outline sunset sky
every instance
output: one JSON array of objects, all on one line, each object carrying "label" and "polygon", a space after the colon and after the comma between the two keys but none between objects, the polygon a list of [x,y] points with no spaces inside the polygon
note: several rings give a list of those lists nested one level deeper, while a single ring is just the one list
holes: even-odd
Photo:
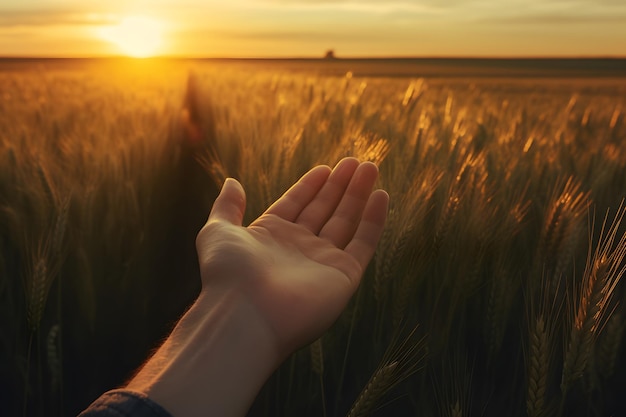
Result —
[{"label": "sunset sky", "polygon": [[[322,56],[327,49],[333,49],[340,56],[626,56],[626,0],[227,0],[112,0],[97,2],[78,0],[0,0],[0,56],[94,56],[129,54],[132,49],[144,55],[255,57]],[[131,42],[140,42],[134,48]]]}]

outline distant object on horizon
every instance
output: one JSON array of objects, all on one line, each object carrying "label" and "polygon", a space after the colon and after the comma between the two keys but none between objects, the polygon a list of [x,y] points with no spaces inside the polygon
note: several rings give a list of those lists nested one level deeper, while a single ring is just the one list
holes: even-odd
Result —
[{"label": "distant object on horizon", "polygon": [[335,55],[335,53],[333,49],[329,49],[331,50],[327,50],[325,54],[324,59],[329,60],[333,60],[337,59]]}]

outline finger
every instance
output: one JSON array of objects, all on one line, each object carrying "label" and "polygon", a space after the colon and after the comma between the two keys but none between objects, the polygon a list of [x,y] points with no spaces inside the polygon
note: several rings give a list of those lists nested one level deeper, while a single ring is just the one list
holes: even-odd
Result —
[{"label": "finger", "polygon": [[[364,272],[374,253],[379,240],[383,231],[387,215],[389,200],[389,195],[383,190],[376,190],[370,196],[365,207],[362,218],[358,226],[353,238],[346,246],[345,251],[357,260]],[[355,285],[358,285],[359,275]]]},{"label": "finger", "polygon": [[216,199],[211,210],[208,221],[215,220],[219,220],[226,221],[232,224],[240,226],[242,225],[246,204],[246,197],[245,192],[241,184],[236,180],[232,178],[227,178],[223,185],[220,193]]},{"label": "finger", "polygon": [[273,214],[291,222],[295,220],[302,211],[311,201],[320,190],[328,178],[331,171],[330,167],[322,165],[312,169],[300,178],[297,182],[266,210],[265,214]]},{"label": "finger", "polygon": [[319,233],[320,237],[326,239],[338,247],[343,249],[353,237],[358,226],[378,175],[378,169],[376,165],[370,162],[365,162],[360,165],[355,172],[339,204],[330,218]]},{"label": "finger", "polygon": [[358,160],[354,158],[344,158],[335,167],[325,183],[320,190],[298,216],[295,222],[305,227],[315,234],[317,234],[333,213],[345,192],[353,175],[360,164]]}]

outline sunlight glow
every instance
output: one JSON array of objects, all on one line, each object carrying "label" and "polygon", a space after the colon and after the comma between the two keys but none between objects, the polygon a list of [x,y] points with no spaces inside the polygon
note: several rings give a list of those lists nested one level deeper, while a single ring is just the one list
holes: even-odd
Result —
[{"label": "sunlight glow", "polygon": [[121,20],[117,25],[104,27],[99,32],[99,36],[103,39],[115,45],[122,52],[126,55],[137,58],[144,58],[153,56],[158,53],[162,44],[163,32],[163,26],[161,22],[150,18],[139,16],[129,16]]}]

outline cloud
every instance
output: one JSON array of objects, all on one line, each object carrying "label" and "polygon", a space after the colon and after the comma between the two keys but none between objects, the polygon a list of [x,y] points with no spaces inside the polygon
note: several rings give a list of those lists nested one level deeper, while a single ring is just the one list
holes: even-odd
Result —
[{"label": "cloud", "polygon": [[604,23],[609,24],[622,23],[626,23],[626,15],[572,15],[550,14],[530,14],[528,15],[512,16],[496,18],[486,19],[487,21],[495,23],[529,25],[527,24],[548,25],[568,25],[591,24],[600,24]]},{"label": "cloud", "polygon": [[40,10],[36,11],[28,10],[0,10],[0,27],[16,27],[29,26],[33,27],[50,26],[84,26],[105,25],[115,23],[116,20],[114,15],[61,10]]},{"label": "cloud", "polygon": [[287,41],[294,42],[332,42],[337,40],[348,41],[363,41],[363,33],[356,33],[337,31],[331,31],[327,30],[321,31],[303,29],[301,30],[256,30],[248,31],[214,30],[184,31],[180,34],[188,38],[221,39],[227,39],[233,41],[240,41],[283,42]]},{"label": "cloud", "polygon": [[558,26],[588,24],[614,24],[626,21],[626,4],[621,0],[511,0],[506,6],[494,3],[492,8],[486,8],[483,14],[476,19],[479,23],[487,23],[519,25],[540,25],[545,26],[554,25]]},{"label": "cloud", "polygon": [[518,25],[569,25],[592,24],[612,24],[626,22],[626,7],[622,4],[615,5],[613,4],[609,5],[609,0],[592,4],[580,1],[578,2],[553,0],[546,3],[540,3],[530,7],[526,6],[496,14],[493,14],[483,20],[488,22]]},{"label": "cloud", "polygon": [[[252,6],[257,6],[313,9],[338,10],[392,14],[401,13],[429,15],[446,18],[465,19],[482,18],[486,20],[505,20],[512,23],[532,21],[539,22],[571,23],[611,21],[622,21],[622,16],[626,16],[626,2],[622,0],[508,0],[504,2],[496,0],[387,0],[244,0],[240,0]],[[510,14],[518,12],[517,17]]]},{"label": "cloud", "polygon": [[617,6],[618,7],[623,8],[624,4],[624,0],[545,0],[545,3],[552,4],[558,4],[568,6],[575,6],[579,7],[582,6],[587,8],[597,6],[604,7],[608,6],[609,7]]},{"label": "cloud", "polygon": [[412,13],[435,14],[442,12],[457,5],[462,5],[475,2],[472,0],[453,0],[445,2],[434,0],[413,1],[409,0],[391,0],[387,1],[375,0],[250,0],[246,3],[253,6],[276,8],[303,9],[308,10],[313,9],[353,11],[356,12],[379,13],[407,12]]},{"label": "cloud", "polygon": [[251,0],[251,2],[258,3],[264,3],[288,5],[319,5],[323,6],[344,4],[363,5],[372,5],[383,6],[388,5],[396,7],[436,6],[442,8],[453,7],[457,5],[477,3],[477,0],[450,0],[446,1],[434,0],[391,0],[387,1],[383,0],[255,0]]}]

